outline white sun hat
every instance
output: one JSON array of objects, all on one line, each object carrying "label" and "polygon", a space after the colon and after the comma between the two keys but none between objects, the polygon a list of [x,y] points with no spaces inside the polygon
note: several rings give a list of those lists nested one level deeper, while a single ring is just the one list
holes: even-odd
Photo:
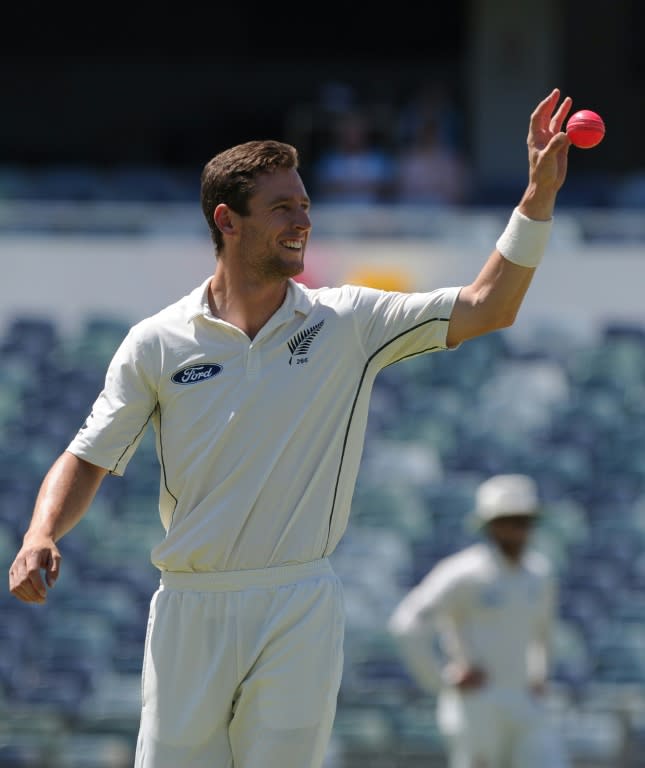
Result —
[{"label": "white sun hat", "polygon": [[522,515],[535,516],[540,513],[540,504],[536,484],[531,477],[521,474],[501,474],[490,477],[479,486],[476,492],[474,515],[477,522],[484,524],[501,517]]}]

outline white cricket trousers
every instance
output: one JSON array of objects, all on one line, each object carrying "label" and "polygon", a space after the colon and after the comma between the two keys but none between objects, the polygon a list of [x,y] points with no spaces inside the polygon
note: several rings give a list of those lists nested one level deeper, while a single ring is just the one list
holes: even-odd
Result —
[{"label": "white cricket trousers", "polygon": [[511,690],[487,686],[476,691],[460,692],[451,689],[443,690],[438,699],[437,722],[448,746],[450,768],[570,768],[569,760],[564,749],[564,745],[549,718],[542,702],[523,690]]},{"label": "white cricket trousers", "polygon": [[344,602],[341,583],[327,559],[301,564],[247,571],[204,573],[162,572],[160,586],[151,599],[142,672],[142,706],[134,768],[321,768],[332,732],[343,666]]}]

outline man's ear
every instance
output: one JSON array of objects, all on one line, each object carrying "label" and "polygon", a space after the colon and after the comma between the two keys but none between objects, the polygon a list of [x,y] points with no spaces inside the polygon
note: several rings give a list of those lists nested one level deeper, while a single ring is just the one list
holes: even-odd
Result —
[{"label": "man's ear", "polygon": [[215,224],[223,234],[231,234],[235,231],[234,215],[230,208],[224,203],[220,203],[215,209],[213,216]]}]

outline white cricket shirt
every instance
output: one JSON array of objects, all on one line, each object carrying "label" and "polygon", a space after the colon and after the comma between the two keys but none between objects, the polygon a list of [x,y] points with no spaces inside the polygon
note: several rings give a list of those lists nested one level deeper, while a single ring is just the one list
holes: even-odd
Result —
[{"label": "white cricket shirt", "polygon": [[252,341],[240,329],[211,315],[207,298],[208,278],[190,294],[132,327],[108,366],[105,383],[86,421],[68,447],[70,452],[117,475],[123,474],[148,425],[153,424],[160,467],[159,513],[166,535],[152,551],[152,562],[162,570],[181,571],[241,570],[306,562],[331,554],[345,530],[362,451],[371,390],[376,373],[389,364],[423,353],[445,349],[449,318],[460,287],[449,287],[426,293],[397,293],[356,286],[312,289],[290,280],[285,301]]},{"label": "white cricket shirt", "polygon": [[[434,692],[443,685],[441,666],[448,661],[473,664],[485,669],[490,687],[525,691],[529,682],[544,682],[547,678],[556,596],[556,584],[550,564],[540,552],[527,551],[518,566],[513,568],[491,542],[474,544],[439,561],[420,583],[404,596],[390,618],[388,628],[396,639],[410,671],[422,688]],[[441,637],[442,653],[433,640]]]}]

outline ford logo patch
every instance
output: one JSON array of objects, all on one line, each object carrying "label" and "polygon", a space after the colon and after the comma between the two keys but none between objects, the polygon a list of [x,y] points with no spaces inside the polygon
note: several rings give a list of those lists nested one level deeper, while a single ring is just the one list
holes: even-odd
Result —
[{"label": "ford logo patch", "polygon": [[222,371],[222,365],[215,363],[208,363],[199,365],[192,365],[184,368],[175,373],[171,378],[173,382],[181,385],[198,383],[212,378]]}]

